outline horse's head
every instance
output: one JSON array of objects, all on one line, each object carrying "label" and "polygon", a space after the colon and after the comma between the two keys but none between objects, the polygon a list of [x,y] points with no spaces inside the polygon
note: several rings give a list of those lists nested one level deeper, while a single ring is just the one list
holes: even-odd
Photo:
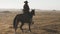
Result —
[{"label": "horse's head", "polygon": [[32,9],[31,14],[35,16],[35,9]]}]

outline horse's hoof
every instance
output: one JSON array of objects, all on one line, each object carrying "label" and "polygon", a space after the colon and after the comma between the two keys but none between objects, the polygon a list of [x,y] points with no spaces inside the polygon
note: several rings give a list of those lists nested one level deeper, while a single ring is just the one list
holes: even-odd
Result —
[{"label": "horse's hoof", "polygon": [[29,29],[28,32],[31,32]]},{"label": "horse's hoof", "polygon": [[30,32],[32,31],[27,31]]}]

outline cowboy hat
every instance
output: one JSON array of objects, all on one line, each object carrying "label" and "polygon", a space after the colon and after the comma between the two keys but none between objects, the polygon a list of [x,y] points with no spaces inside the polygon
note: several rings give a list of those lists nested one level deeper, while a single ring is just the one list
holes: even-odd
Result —
[{"label": "cowboy hat", "polygon": [[28,1],[24,1],[24,3],[28,3]]}]

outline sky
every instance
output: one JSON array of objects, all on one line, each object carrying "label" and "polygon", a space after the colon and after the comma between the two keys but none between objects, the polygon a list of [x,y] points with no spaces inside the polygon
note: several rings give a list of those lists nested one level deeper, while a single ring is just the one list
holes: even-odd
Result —
[{"label": "sky", "polygon": [[[30,9],[35,9],[48,10],[60,10],[60,0],[27,0],[29,3],[28,2]],[[23,9],[24,1],[26,0],[0,0],[0,9]]]}]

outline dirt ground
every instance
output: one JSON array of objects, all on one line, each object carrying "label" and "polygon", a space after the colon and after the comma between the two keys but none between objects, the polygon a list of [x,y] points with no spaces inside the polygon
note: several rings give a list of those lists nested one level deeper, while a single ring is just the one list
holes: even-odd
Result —
[{"label": "dirt ground", "polygon": [[[35,16],[33,17],[34,24],[33,25],[31,25],[31,30],[32,30],[32,32],[28,32],[28,25],[26,24],[23,27],[24,28],[24,32],[21,31],[20,28],[17,29],[17,34],[60,34],[60,12],[59,11],[44,11],[44,12],[42,12],[40,11],[35,13]],[[13,20],[16,15],[18,14],[19,12],[18,13],[14,12],[12,13],[11,11],[10,13],[0,13],[0,34],[14,34],[14,29],[13,29],[13,25],[12,24],[13,24]],[[18,26],[19,27],[19,26]]]}]

